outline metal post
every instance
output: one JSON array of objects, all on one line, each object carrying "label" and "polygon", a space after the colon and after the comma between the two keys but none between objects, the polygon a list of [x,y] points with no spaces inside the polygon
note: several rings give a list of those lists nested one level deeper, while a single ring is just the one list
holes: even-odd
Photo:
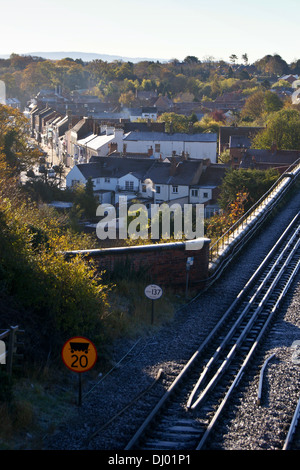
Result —
[{"label": "metal post", "polygon": [[82,402],[82,374],[80,373],[78,374],[79,378],[79,388],[78,393],[79,391],[78,400],[78,406],[81,406]]},{"label": "metal post", "polygon": [[154,318],[154,301],[152,298],[152,306],[151,319],[151,323],[153,326]]},{"label": "metal post", "polygon": [[11,325],[10,329],[9,342],[8,346],[7,361],[7,367],[8,375],[10,376],[12,375],[13,355],[15,351],[15,334],[19,327],[17,326],[12,327]]},{"label": "metal post", "polygon": [[189,273],[189,269],[187,269],[186,280],[186,287],[185,296],[187,299],[188,295],[188,287]]}]

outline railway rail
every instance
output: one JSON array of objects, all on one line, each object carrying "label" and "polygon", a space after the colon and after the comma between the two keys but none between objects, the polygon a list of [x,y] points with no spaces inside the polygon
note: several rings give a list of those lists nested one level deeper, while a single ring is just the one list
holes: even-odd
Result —
[{"label": "railway rail", "polygon": [[300,267],[300,213],[297,213],[272,249],[240,292],[233,303],[190,359],[125,447],[125,450],[135,449],[178,450],[199,450],[205,448],[229,403],[240,381],[256,353],[277,312],[282,300],[289,289]]},{"label": "railway rail", "polygon": [[300,398],[299,400],[295,410],[287,435],[286,439],[284,443],[283,450],[287,450],[291,449],[294,442],[295,441],[300,442],[300,431],[297,427],[300,419]]}]

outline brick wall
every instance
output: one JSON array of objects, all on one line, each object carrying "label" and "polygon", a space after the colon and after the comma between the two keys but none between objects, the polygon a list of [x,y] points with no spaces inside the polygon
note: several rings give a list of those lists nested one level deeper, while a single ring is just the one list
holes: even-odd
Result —
[{"label": "brick wall", "polygon": [[[135,246],[84,251],[75,251],[66,253],[67,258],[77,254],[81,254],[93,260],[100,269],[110,272],[118,268],[119,263],[125,263],[129,261],[131,268],[137,271],[146,269],[150,282],[163,286],[184,287],[186,282],[186,265],[188,257],[193,257],[193,264],[190,268],[189,275],[189,285],[199,285],[201,288],[201,281],[205,280],[209,275],[209,239],[202,239],[189,242],[179,242],[160,244]],[[201,249],[188,249],[197,241],[202,241],[203,245]]]}]

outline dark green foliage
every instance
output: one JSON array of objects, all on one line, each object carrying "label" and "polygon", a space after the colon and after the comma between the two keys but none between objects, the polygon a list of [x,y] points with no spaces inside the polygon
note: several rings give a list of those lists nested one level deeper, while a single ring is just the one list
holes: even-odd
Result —
[{"label": "dark green foliage", "polygon": [[246,211],[258,200],[259,200],[275,182],[279,176],[278,171],[272,169],[265,171],[254,169],[241,169],[239,170],[228,170],[225,175],[221,188],[219,202],[222,209],[227,210],[231,204],[235,201],[238,193],[243,192],[247,193],[247,201],[244,207]]}]

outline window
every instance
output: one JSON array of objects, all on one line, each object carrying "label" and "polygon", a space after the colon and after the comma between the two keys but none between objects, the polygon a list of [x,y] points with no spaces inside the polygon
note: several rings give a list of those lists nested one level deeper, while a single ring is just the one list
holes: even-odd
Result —
[{"label": "window", "polygon": [[156,193],[159,194],[160,194],[161,190],[161,187],[159,186],[155,186]]},{"label": "window", "polygon": [[208,192],[204,192],[203,194],[203,198],[208,198],[209,196],[208,197]]},{"label": "window", "polygon": [[155,144],[155,151],[156,153],[160,152],[160,144]]},{"label": "window", "polygon": [[105,177],[105,183],[110,183],[110,178],[109,177]]},{"label": "window", "polygon": [[72,180],[71,185],[74,186],[78,185],[80,182],[79,180]]},{"label": "window", "polygon": [[134,182],[132,181],[125,181],[125,189],[129,191],[133,191],[134,187]]},{"label": "window", "polygon": [[174,193],[178,193],[178,186],[172,186],[172,192]]},{"label": "window", "polygon": [[196,189],[192,189],[191,192],[192,197],[198,197],[198,190]]},{"label": "window", "polygon": [[97,178],[96,181],[97,184],[101,183],[100,182],[100,178]]},{"label": "window", "polygon": [[142,186],[142,192],[146,192],[147,187],[144,183]]}]

